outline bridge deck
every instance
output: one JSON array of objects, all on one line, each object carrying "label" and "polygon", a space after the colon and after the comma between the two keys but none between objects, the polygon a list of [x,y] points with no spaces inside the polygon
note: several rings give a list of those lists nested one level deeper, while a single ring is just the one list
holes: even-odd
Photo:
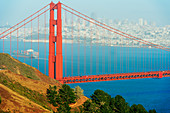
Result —
[{"label": "bridge deck", "polygon": [[69,77],[64,77],[63,80],[60,80],[61,83],[71,84],[72,83],[78,83],[93,82],[106,81],[119,80],[134,79],[150,78],[155,78],[170,77],[170,70],[166,71],[159,71],[147,72],[143,72],[129,73],[113,74],[96,75],[83,76]]}]

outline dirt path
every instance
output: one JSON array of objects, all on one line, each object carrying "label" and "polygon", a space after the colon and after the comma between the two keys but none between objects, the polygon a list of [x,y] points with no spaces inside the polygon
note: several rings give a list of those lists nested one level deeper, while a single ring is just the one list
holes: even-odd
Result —
[{"label": "dirt path", "polygon": [[88,98],[85,96],[81,97],[80,100],[79,98],[75,104],[70,105],[71,108],[74,108],[79,106],[83,104]]}]

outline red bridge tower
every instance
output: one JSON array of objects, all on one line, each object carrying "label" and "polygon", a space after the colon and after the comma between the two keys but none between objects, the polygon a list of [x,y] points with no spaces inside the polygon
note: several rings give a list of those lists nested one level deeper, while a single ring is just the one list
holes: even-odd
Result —
[{"label": "red bridge tower", "polygon": [[[50,26],[49,33],[49,77],[53,78],[57,78],[55,79],[61,81],[63,77],[63,64],[62,47],[62,27],[61,10],[61,3],[59,2],[56,4],[55,5],[52,1],[50,4],[50,20],[49,25],[50,23],[49,28]],[[54,10],[57,9],[57,20],[54,20]],[[56,31],[57,32],[57,36],[55,36],[55,31]],[[55,52],[55,43],[56,45],[56,55]],[[57,29],[55,30],[55,24],[56,26],[57,24]]]}]

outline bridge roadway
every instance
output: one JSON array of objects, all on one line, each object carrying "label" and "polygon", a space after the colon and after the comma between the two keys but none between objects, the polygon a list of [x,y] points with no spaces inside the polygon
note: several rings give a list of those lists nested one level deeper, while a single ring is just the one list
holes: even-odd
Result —
[{"label": "bridge roadway", "polygon": [[170,77],[170,70],[166,71],[157,71],[147,72],[143,72],[127,73],[115,74],[111,74],[95,75],[81,76],[65,77],[61,80],[59,81],[62,83],[68,84],[75,83],[79,83],[94,82],[105,81],[120,80],[135,79],[150,78],[155,78]]}]

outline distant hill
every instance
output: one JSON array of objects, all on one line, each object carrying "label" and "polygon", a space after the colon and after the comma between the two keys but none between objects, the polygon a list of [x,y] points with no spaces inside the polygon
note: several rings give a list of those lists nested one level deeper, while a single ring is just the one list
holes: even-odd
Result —
[{"label": "distant hill", "polygon": [[[32,40],[38,40],[38,36],[36,32],[35,31],[32,35]],[[45,38],[45,34],[43,34],[39,33],[39,40],[44,40]],[[25,37],[26,40],[30,40],[31,39],[31,35]],[[46,34],[46,40],[50,39],[49,38],[49,35]],[[23,37],[22,36],[22,38],[23,38]]]}]

